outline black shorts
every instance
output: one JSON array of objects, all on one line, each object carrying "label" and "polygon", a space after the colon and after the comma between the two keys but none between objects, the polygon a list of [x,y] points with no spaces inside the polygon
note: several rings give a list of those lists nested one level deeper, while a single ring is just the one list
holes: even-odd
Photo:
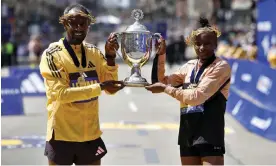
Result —
[{"label": "black shorts", "polygon": [[187,157],[196,156],[200,157],[213,156],[223,156],[225,153],[225,147],[221,146],[216,146],[209,144],[197,144],[199,145],[194,145],[190,147],[182,146],[180,146],[180,153],[181,157]]},{"label": "black shorts", "polygon": [[54,162],[55,164],[60,165],[72,165],[73,163],[76,165],[87,165],[91,164],[95,161],[100,160],[107,152],[107,150],[103,141],[100,137],[98,139],[90,141],[84,142],[72,142],[53,140],[47,141],[46,143],[44,155],[48,157],[48,159]]}]

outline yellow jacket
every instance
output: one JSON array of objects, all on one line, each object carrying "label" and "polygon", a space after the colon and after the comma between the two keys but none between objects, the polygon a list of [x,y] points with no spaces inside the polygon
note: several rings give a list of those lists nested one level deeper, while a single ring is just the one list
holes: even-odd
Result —
[{"label": "yellow jacket", "polygon": [[[43,53],[40,64],[40,70],[42,77],[43,75],[46,89],[48,118],[47,127],[47,135],[46,140],[49,141],[52,137],[54,130],[55,140],[82,142],[92,140],[99,138],[102,133],[99,126],[98,101],[98,97],[101,93],[101,89],[99,83],[108,80],[118,80],[118,66],[108,66],[102,52],[94,46],[87,43],[83,43],[84,45],[87,64],[85,68],[77,68],[74,63],[70,55],[63,44],[63,38],[57,42],[51,43],[47,49]],[[81,65],[81,45],[71,45]],[[79,82],[78,79],[82,73],[85,77],[85,82]]]}]

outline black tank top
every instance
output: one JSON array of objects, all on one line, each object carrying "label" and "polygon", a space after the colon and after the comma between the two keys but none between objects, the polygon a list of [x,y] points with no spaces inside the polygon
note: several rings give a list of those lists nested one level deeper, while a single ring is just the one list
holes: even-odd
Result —
[{"label": "black tank top", "polygon": [[226,100],[223,94],[220,92],[213,96],[211,100],[206,101],[203,105],[204,105],[204,112],[199,112],[181,115],[180,119],[180,123],[178,141],[178,145],[188,146],[192,146],[198,144],[204,144],[206,143],[219,146],[224,146],[224,128],[225,126],[224,117],[226,106]]},{"label": "black tank top", "polygon": [[[210,144],[218,146],[224,146],[224,133],[225,121],[224,117],[226,108],[226,99],[222,93],[220,92],[224,87],[230,81],[230,77],[219,89],[216,93],[212,96],[203,104],[204,112],[199,112],[184,114],[181,115],[180,119],[180,123],[178,140],[178,144],[184,146],[192,146],[198,144]],[[202,65],[197,75],[195,77],[195,73],[193,70],[191,77],[191,83],[198,83],[200,76],[203,72],[209,65],[213,63],[216,58],[214,54],[206,63]],[[152,83],[158,82],[157,75],[158,59],[158,55],[154,59],[152,70]],[[184,88],[188,85],[184,85],[182,87]],[[193,82],[194,79],[197,82]],[[192,78],[196,77],[196,79]]]},{"label": "black tank top", "polygon": [[[204,112],[198,112],[183,114],[181,114],[178,140],[178,144],[184,146],[191,146],[199,144],[210,144],[218,146],[224,146],[224,133],[225,121],[224,117],[226,108],[226,99],[220,91],[227,85],[230,80],[230,77],[219,89],[216,93],[203,103]],[[198,84],[200,76],[203,72],[209,65],[213,63],[216,58],[213,55],[206,63],[202,65],[197,75],[194,75],[195,71],[193,69],[191,76],[190,83]],[[184,90],[187,85],[183,86]]]}]

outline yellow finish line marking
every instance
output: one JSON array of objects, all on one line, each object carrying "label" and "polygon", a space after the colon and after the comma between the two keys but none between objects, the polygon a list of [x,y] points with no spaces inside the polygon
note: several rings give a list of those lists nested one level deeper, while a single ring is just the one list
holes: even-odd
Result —
[{"label": "yellow finish line marking", "polygon": [[1,146],[17,145],[22,145],[23,143],[21,140],[17,139],[2,139],[1,142]]},{"label": "yellow finish line marking", "polygon": [[[101,129],[111,129],[128,130],[165,130],[177,130],[179,129],[179,125],[175,123],[164,123],[140,124],[133,124],[115,123],[101,123]],[[234,131],[233,129],[229,127],[225,127],[225,133],[228,134],[234,133]]]},{"label": "yellow finish line marking", "polygon": [[[151,131],[162,130],[177,130],[179,129],[179,125],[176,123],[160,123],[136,124],[114,123],[101,123],[101,129],[114,130],[147,130]],[[2,139],[1,142],[1,146],[13,146],[22,145],[24,144],[23,140],[19,139]],[[230,127],[225,127],[225,134],[230,134],[235,133],[234,129],[233,129]]]}]

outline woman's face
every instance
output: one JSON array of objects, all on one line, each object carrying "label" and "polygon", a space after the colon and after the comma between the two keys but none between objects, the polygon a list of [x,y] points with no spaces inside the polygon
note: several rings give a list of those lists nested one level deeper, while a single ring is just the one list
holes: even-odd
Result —
[{"label": "woman's face", "polygon": [[195,37],[195,41],[194,46],[195,51],[198,56],[199,59],[204,60],[208,59],[209,58],[213,55],[215,50],[217,47],[217,38],[215,33],[213,32],[203,32],[201,33]]}]

